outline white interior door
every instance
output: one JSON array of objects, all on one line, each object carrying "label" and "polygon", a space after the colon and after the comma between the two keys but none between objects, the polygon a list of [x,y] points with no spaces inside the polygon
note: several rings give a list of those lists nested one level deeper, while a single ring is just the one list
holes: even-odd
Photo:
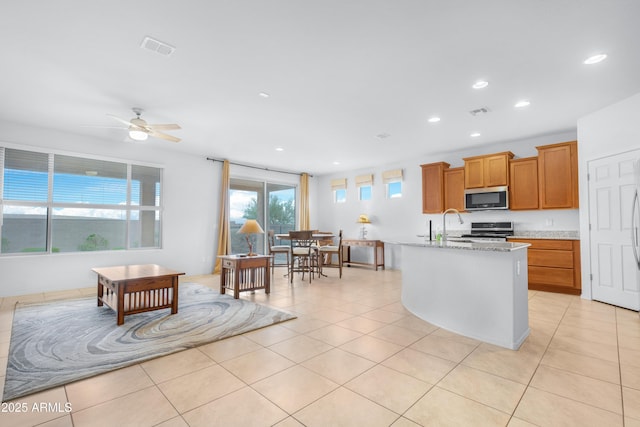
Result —
[{"label": "white interior door", "polygon": [[588,162],[589,185],[590,255],[592,279],[592,299],[638,311],[640,307],[640,273],[635,262],[631,241],[632,204],[636,187],[634,175],[633,162],[640,158],[640,149]]}]

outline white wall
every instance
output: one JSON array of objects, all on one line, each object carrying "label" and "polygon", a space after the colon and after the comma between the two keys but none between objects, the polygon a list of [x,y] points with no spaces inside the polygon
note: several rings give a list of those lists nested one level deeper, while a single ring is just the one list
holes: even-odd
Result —
[{"label": "white wall", "polygon": [[[123,264],[156,263],[192,274],[203,274],[211,272],[217,246],[217,226],[219,195],[220,163],[207,161],[205,156],[190,155],[162,149],[163,141],[149,141],[144,144],[134,144],[117,141],[108,141],[0,122],[0,144],[8,143],[19,148],[37,148],[77,154],[87,154],[127,161],[137,161],[164,166],[164,209],[163,248],[158,250],[13,256],[0,256],[0,296],[6,296],[90,286],[95,283],[95,275],[89,270],[93,267]],[[368,213],[373,222],[368,227],[368,237],[374,239],[409,239],[426,232],[429,219],[435,224],[441,223],[442,216],[421,214],[421,164],[446,160],[452,167],[463,166],[462,157],[511,150],[518,158],[536,155],[535,146],[577,139],[574,131],[455,152],[448,152],[365,169],[315,177],[310,180],[311,227],[323,230],[344,230],[346,237],[358,237],[360,226],[355,222],[359,214]],[[464,215],[466,230],[471,221],[509,220],[522,230],[578,230],[578,210],[546,210],[522,212],[483,212]],[[397,168],[404,169],[403,198],[386,200],[380,176],[383,171]],[[232,166],[231,176],[269,180],[275,182],[298,184],[298,176]],[[366,202],[357,201],[354,183],[355,175],[374,172],[373,200]],[[345,176],[348,180],[348,199],[346,204],[333,204],[329,180]],[[399,249],[387,246],[386,260],[388,268],[400,268]],[[460,228],[450,215],[448,229]],[[630,135],[624,135],[629,146],[634,142]],[[626,124],[631,128],[632,118],[627,115]],[[635,96],[636,116],[640,99]],[[578,144],[581,157],[583,141]],[[547,225],[548,218],[554,222],[552,226]]]},{"label": "white wall", "polygon": [[[150,140],[143,144],[118,141],[108,141],[0,122],[0,145],[23,149],[35,149],[80,155],[84,154],[117,160],[150,163],[164,167],[163,194],[163,249],[75,253],[12,255],[0,255],[0,297],[91,286],[96,282],[96,277],[90,268],[127,264],[156,263],[172,269],[183,271],[189,275],[206,274],[212,271],[217,248],[219,199],[221,170],[221,163],[206,160],[206,155],[198,156],[162,149],[167,142]],[[299,176],[288,175],[231,166],[231,176],[267,179],[273,182],[299,183]],[[314,192],[315,184],[312,178],[309,191]]]},{"label": "white wall", "polygon": [[[414,158],[401,162],[318,177],[316,198],[319,228],[323,230],[336,231],[343,228],[345,237],[354,238],[359,237],[360,225],[355,222],[360,214],[368,214],[372,222],[367,228],[369,239],[416,240],[416,235],[428,233],[428,220],[432,221],[434,232],[436,227],[442,225],[442,214],[422,214],[421,164],[444,161],[455,167],[464,165],[462,158],[511,150],[517,158],[537,155],[536,146],[575,140],[577,133],[570,131],[561,133],[505,143],[487,145],[473,149],[451,152],[443,152],[437,155]],[[462,214],[465,224],[459,225],[455,215],[447,215],[447,230],[469,230],[471,221],[513,221],[517,230],[559,230],[576,231],[579,227],[578,210],[539,210],[535,211],[491,211],[468,213]],[[385,187],[381,180],[382,171],[399,168],[404,169],[403,196],[399,199],[385,199]],[[374,173],[373,197],[371,201],[359,201],[355,184],[355,176],[369,173]],[[347,202],[342,204],[333,203],[330,181],[336,178],[347,178]],[[386,245],[385,252],[387,268],[400,268],[400,248],[396,246]],[[371,259],[371,255],[363,250],[352,254],[357,259]]]},{"label": "white wall", "polygon": [[640,93],[621,101],[584,117],[578,120],[579,156],[579,166],[580,182],[586,184],[580,186],[580,205],[586,208],[580,210],[581,249],[583,297],[591,299],[591,292],[590,283],[588,279],[591,269],[589,253],[590,243],[589,235],[588,198],[587,173],[589,161],[619,153],[636,149],[640,146],[640,126],[638,125],[640,117]]}]

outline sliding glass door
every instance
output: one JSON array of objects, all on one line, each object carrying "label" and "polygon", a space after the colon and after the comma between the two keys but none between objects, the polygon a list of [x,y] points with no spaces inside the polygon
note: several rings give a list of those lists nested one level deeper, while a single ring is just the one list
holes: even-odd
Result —
[{"label": "sliding glass door", "polygon": [[269,230],[274,230],[275,234],[284,233],[295,229],[296,208],[295,203],[296,187],[289,184],[280,184],[242,179],[232,178],[230,184],[230,214],[232,253],[247,253],[249,249],[246,239],[246,235],[236,233],[247,219],[256,219],[266,233],[262,235],[254,235],[249,237],[253,242],[255,253],[268,253],[267,247],[268,243],[267,234]]}]

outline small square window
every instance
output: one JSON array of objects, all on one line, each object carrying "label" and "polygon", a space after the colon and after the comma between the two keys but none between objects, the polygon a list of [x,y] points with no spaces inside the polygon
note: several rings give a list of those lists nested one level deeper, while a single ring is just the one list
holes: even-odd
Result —
[{"label": "small square window", "polygon": [[370,186],[360,186],[359,189],[359,200],[364,201],[371,200],[372,192],[372,187]]},{"label": "small square window", "polygon": [[400,181],[394,181],[396,182],[391,182],[387,184],[387,197],[390,198],[400,198],[402,195],[402,182]]},{"label": "small square window", "polygon": [[345,203],[346,201],[346,189],[338,189],[334,191],[334,202],[337,203]]}]

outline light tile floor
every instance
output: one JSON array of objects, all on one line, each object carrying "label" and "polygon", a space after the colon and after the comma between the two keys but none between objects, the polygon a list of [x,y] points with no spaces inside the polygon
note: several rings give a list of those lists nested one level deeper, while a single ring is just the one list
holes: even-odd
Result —
[{"label": "light tile floor", "polygon": [[[529,291],[529,321],[532,333],[518,352],[504,349],[445,331],[412,316],[400,303],[401,271],[376,271],[359,268],[346,268],[341,280],[334,269],[310,284],[296,277],[292,286],[282,276],[282,270],[277,270],[271,295],[243,293],[241,297],[297,314],[297,319],[60,387],[3,404],[0,419],[1,426],[272,426],[413,426],[417,425],[504,426],[640,426],[640,320],[638,313],[571,296]],[[5,374],[14,303],[95,294],[93,287],[75,290],[3,299],[0,304],[0,373]],[[180,279],[218,288],[218,276],[193,276]],[[64,413],[64,403],[71,403],[72,413]],[[26,406],[25,413],[14,412]]]}]

